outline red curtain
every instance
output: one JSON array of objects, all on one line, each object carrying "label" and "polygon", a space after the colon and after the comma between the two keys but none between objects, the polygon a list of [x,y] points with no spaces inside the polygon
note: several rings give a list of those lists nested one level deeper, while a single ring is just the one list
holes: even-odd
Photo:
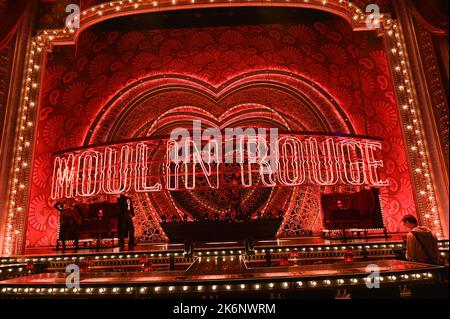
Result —
[{"label": "red curtain", "polygon": [[406,2],[409,6],[414,17],[431,33],[438,36],[443,36],[448,35],[448,24],[449,20],[448,16],[449,2],[448,0],[407,0]]},{"label": "red curtain", "polygon": [[14,35],[21,21],[24,12],[29,1],[25,0],[0,0],[0,51],[6,46]]}]

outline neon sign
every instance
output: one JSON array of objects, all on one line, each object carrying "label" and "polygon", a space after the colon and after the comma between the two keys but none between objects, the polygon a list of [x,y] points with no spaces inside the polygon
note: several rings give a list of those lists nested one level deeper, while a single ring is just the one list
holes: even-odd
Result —
[{"label": "neon sign", "polygon": [[[88,148],[64,153],[55,157],[53,169],[51,199],[95,196],[101,194],[118,194],[126,192],[156,192],[164,189],[171,190],[217,189],[226,184],[224,176],[231,173],[225,167],[230,164],[234,167],[233,180],[241,187],[259,187],[294,186],[310,184],[323,186],[336,185],[365,186],[381,187],[388,186],[388,181],[382,179],[383,160],[378,157],[383,145],[378,140],[366,137],[350,136],[332,136],[324,134],[278,134],[277,130],[271,130],[269,135],[265,129],[240,131],[225,131],[224,135],[219,132],[191,136],[185,129],[174,132],[169,138],[162,139],[166,148],[162,153],[153,140],[129,142],[120,144]],[[157,159],[151,156],[158,153]]]}]

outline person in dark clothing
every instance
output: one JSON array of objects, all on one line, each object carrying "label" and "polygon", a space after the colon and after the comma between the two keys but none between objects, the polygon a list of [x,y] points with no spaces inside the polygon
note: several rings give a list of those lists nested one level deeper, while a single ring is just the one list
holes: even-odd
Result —
[{"label": "person in dark clothing", "polygon": [[[62,243],[63,250],[65,250],[67,240],[74,240],[74,244],[77,250],[78,249],[79,235],[79,227],[82,221],[82,215],[78,206],[73,202],[65,204],[61,202],[57,202],[54,206],[60,213],[60,226],[59,239]],[[57,248],[59,248],[59,242],[57,244]]]},{"label": "person in dark clothing", "polygon": [[63,202],[56,202],[54,206],[53,207],[58,210],[59,213],[61,214],[64,208],[64,206]]},{"label": "person in dark clothing", "polygon": [[410,261],[421,263],[434,264],[439,264],[440,260],[437,239],[429,228],[422,226],[418,226],[418,220],[412,215],[405,215],[402,219],[402,223],[409,231],[406,242],[406,258]]},{"label": "person in dark clothing", "polygon": [[242,220],[245,218],[243,213],[241,205],[242,199],[240,189],[236,188],[232,190],[232,211],[234,214],[235,220]]},{"label": "person in dark clothing", "polygon": [[65,249],[65,243],[63,240],[62,236],[63,222],[63,217],[64,203],[61,201],[58,202],[57,201],[53,207],[59,212],[59,235],[57,241],[56,250],[57,248],[58,250],[60,241],[62,241],[63,243],[63,249]]},{"label": "person in dark clothing", "polygon": [[[77,225],[78,228],[83,222],[85,217],[83,212],[82,205],[79,203],[81,202],[75,202],[73,206],[74,212],[74,218]],[[77,230],[78,232],[78,229]]]},{"label": "person in dark clothing", "polygon": [[71,213],[71,227],[72,235],[74,239],[74,244],[76,249],[78,250],[79,246],[79,239],[80,227],[83,222],[84,218],[81,207],[80,206],[78,202],[73,202],[71,206],[72,206],[70,211]]},{"label": "person in dark clothing", "polygon": [[125,239],[128,232],[128,246],[131,250],[134,245],[134,228],[133,219],[135,215],[131,198],[130,198],[122,194],[117,199],[118,206],[119,204],[118,224],[119,242],[120,248],[124,249]]}]

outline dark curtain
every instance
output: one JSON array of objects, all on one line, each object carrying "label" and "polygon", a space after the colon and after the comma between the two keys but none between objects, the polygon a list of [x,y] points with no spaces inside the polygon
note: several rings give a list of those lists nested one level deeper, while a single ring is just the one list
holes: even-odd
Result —
[{"label": "dark curtain", "polygon": [[22,17],[27,5],[31,1],[23,0],[0,0],[0,51],[6,46],[14,35],[21,21]]},{"label": "dark curtain", "polygon": [[408,8],[416,21],[422,26],[431,34],[436,55],[437,65],[439,69],[446,93],[447,97],[449,93],[448,89],[449,81],[449,41],[448,37],[449,7],[449,0],[405,0]]},{"label": "dark curtain", "polygon": [[410,7],[411,11],[414,16],[428,31],[434,35],[439,36],[443,36],[448,35],[449,0],[406,0],[407,5]]}]

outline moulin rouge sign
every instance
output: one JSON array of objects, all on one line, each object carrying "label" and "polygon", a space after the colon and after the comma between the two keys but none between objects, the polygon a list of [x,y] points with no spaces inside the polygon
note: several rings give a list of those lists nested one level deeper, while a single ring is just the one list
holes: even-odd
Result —
[{"label": "moulin rouge sign", "polygon": [[[236,169],[233,173],[234,179],[240,187],[261,187],[311,185],[329,186],[338,184],[345,185],[382,187],[388,185],[388,181],[381,178],[380,171],[384,163],[378,156],[383,145],[377,140],[358,136],[295,133],[279,134],[277,129],[232,128],[221,131],[215,128],[201,129],[200,121],[194,121],[192,131],[182,128],[173,130],[169,138],[162,139],[165,150],[161,153],[161,143],[155,144],[153,140],[132,142],[96,147],[91,147],[63,153],[55,157],[54,164],[51,195],[52,199],[69,198],[80,196],[86,197],[107,194],[113,195],[128,192],[156,192],[165,189],[173,191],[210,188],[215,189],[219,188],[224,175],[231,173],[224,167],[231,164]],[[161,156],[156,160],[150,155],[157,153]]]}]

